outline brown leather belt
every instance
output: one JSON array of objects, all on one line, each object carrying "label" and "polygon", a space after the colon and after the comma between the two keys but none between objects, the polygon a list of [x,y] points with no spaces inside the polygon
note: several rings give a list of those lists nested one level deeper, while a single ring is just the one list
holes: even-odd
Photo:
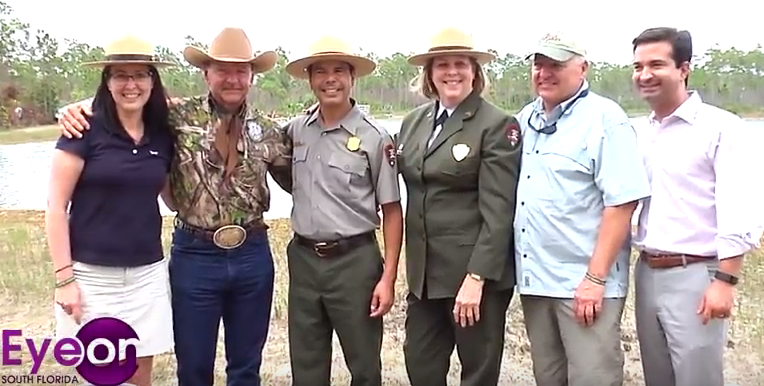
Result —
[{"label": "brown leather belt", "polygon": [[257,231],[268,229],[267,225],[261,222],[255,221],[242,225],[225,225],[213,230],[207,229],[192,225],[177,217],[174,222],[176,227],[190,233],[195,236],[205,240],[213,242],[217,246],[224,249],[233,249],[242,245],[246,239],[248,235]]},{"label": "brown leather belt", "polygon": [[347,253],[356,248],[371,242],[375,242],[375,233],[372,231],[336,240],[322,241],[315,240],[304,237],[298,234],[294,234],[294,238],[297,243],[311,249],[319,257],[324,258],[335,257]]},{"label": "brown leather belt", "polygon": [[663,269],[679,267],[695,263],[712,261],[716,257],[712,256],[705,256],[682,254],[655,254],[642,251],[640,254],[640,258],[648,264],[648,266],[654,269]]}]

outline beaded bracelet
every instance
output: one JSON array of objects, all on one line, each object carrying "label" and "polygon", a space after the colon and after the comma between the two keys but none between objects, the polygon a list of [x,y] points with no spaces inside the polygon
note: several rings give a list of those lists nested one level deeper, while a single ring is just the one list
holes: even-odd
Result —
[{"label": "beaded bracelet", "polygon": [[75,277],[73,276],[68,277],[68,278],[63,280],[56,283],[56,288],[61,288],[70,284],[74,282],[75,281]]}]

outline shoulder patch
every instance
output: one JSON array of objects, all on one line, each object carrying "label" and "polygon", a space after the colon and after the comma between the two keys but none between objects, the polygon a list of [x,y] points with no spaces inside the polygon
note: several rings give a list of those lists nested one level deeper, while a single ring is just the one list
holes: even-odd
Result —
[{"label": "shoulder patch", "polygon": [[520,140],[520,131],[519,126],[518,124],[513,122],[508,125],[506,131],[507,129],[507,137],[509,141],[512,146],[516,146]]},{"label": "shoulder patch", "polygon": [[388,162],[388,163],[391,167],[395,166],[397,155],[397,153],[393,144],[389,142],[384,148],[385,156]]}]

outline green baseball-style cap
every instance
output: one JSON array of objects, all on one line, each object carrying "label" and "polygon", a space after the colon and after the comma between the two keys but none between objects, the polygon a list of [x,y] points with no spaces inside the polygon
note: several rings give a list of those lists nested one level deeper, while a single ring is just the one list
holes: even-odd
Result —
[{"label": "green baseball-style cap", "polygon": [[586,50],[575,40],[561,33],[548,33],[543,37],[541,38],[534,49],[526,56],[526,60],[537,54],[543,55],[559,62],[565,62],[577,55],[584,57],[586,57]]}]

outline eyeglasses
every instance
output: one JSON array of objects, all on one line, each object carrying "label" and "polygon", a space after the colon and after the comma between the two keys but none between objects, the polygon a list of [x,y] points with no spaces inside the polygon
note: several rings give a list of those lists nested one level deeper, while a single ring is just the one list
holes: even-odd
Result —
[{"label": "eyeglasses", "polygon": [[133,74],[121,73],[116,73],[111,75],[111,79],[116,83],[122,85],[127,84],[131,78],[135,83],[139,83],[143,84],[147,83],[152,79],[152,75],[149,72],[141,71]]},{"label": "eyeglasses", "polygon": [[[531,122],[534,114],[530,114],[527,122],[529,127],[535,131],[539,133],[549,135],[554,134],[557,130],[557,121],[540,129],[533,126]],[[570,102],[566,105],[562,111],[559,116],[561,117],[574,105],[576,101],[587,96],[590,89],[585,89],[580,93]]]}]

